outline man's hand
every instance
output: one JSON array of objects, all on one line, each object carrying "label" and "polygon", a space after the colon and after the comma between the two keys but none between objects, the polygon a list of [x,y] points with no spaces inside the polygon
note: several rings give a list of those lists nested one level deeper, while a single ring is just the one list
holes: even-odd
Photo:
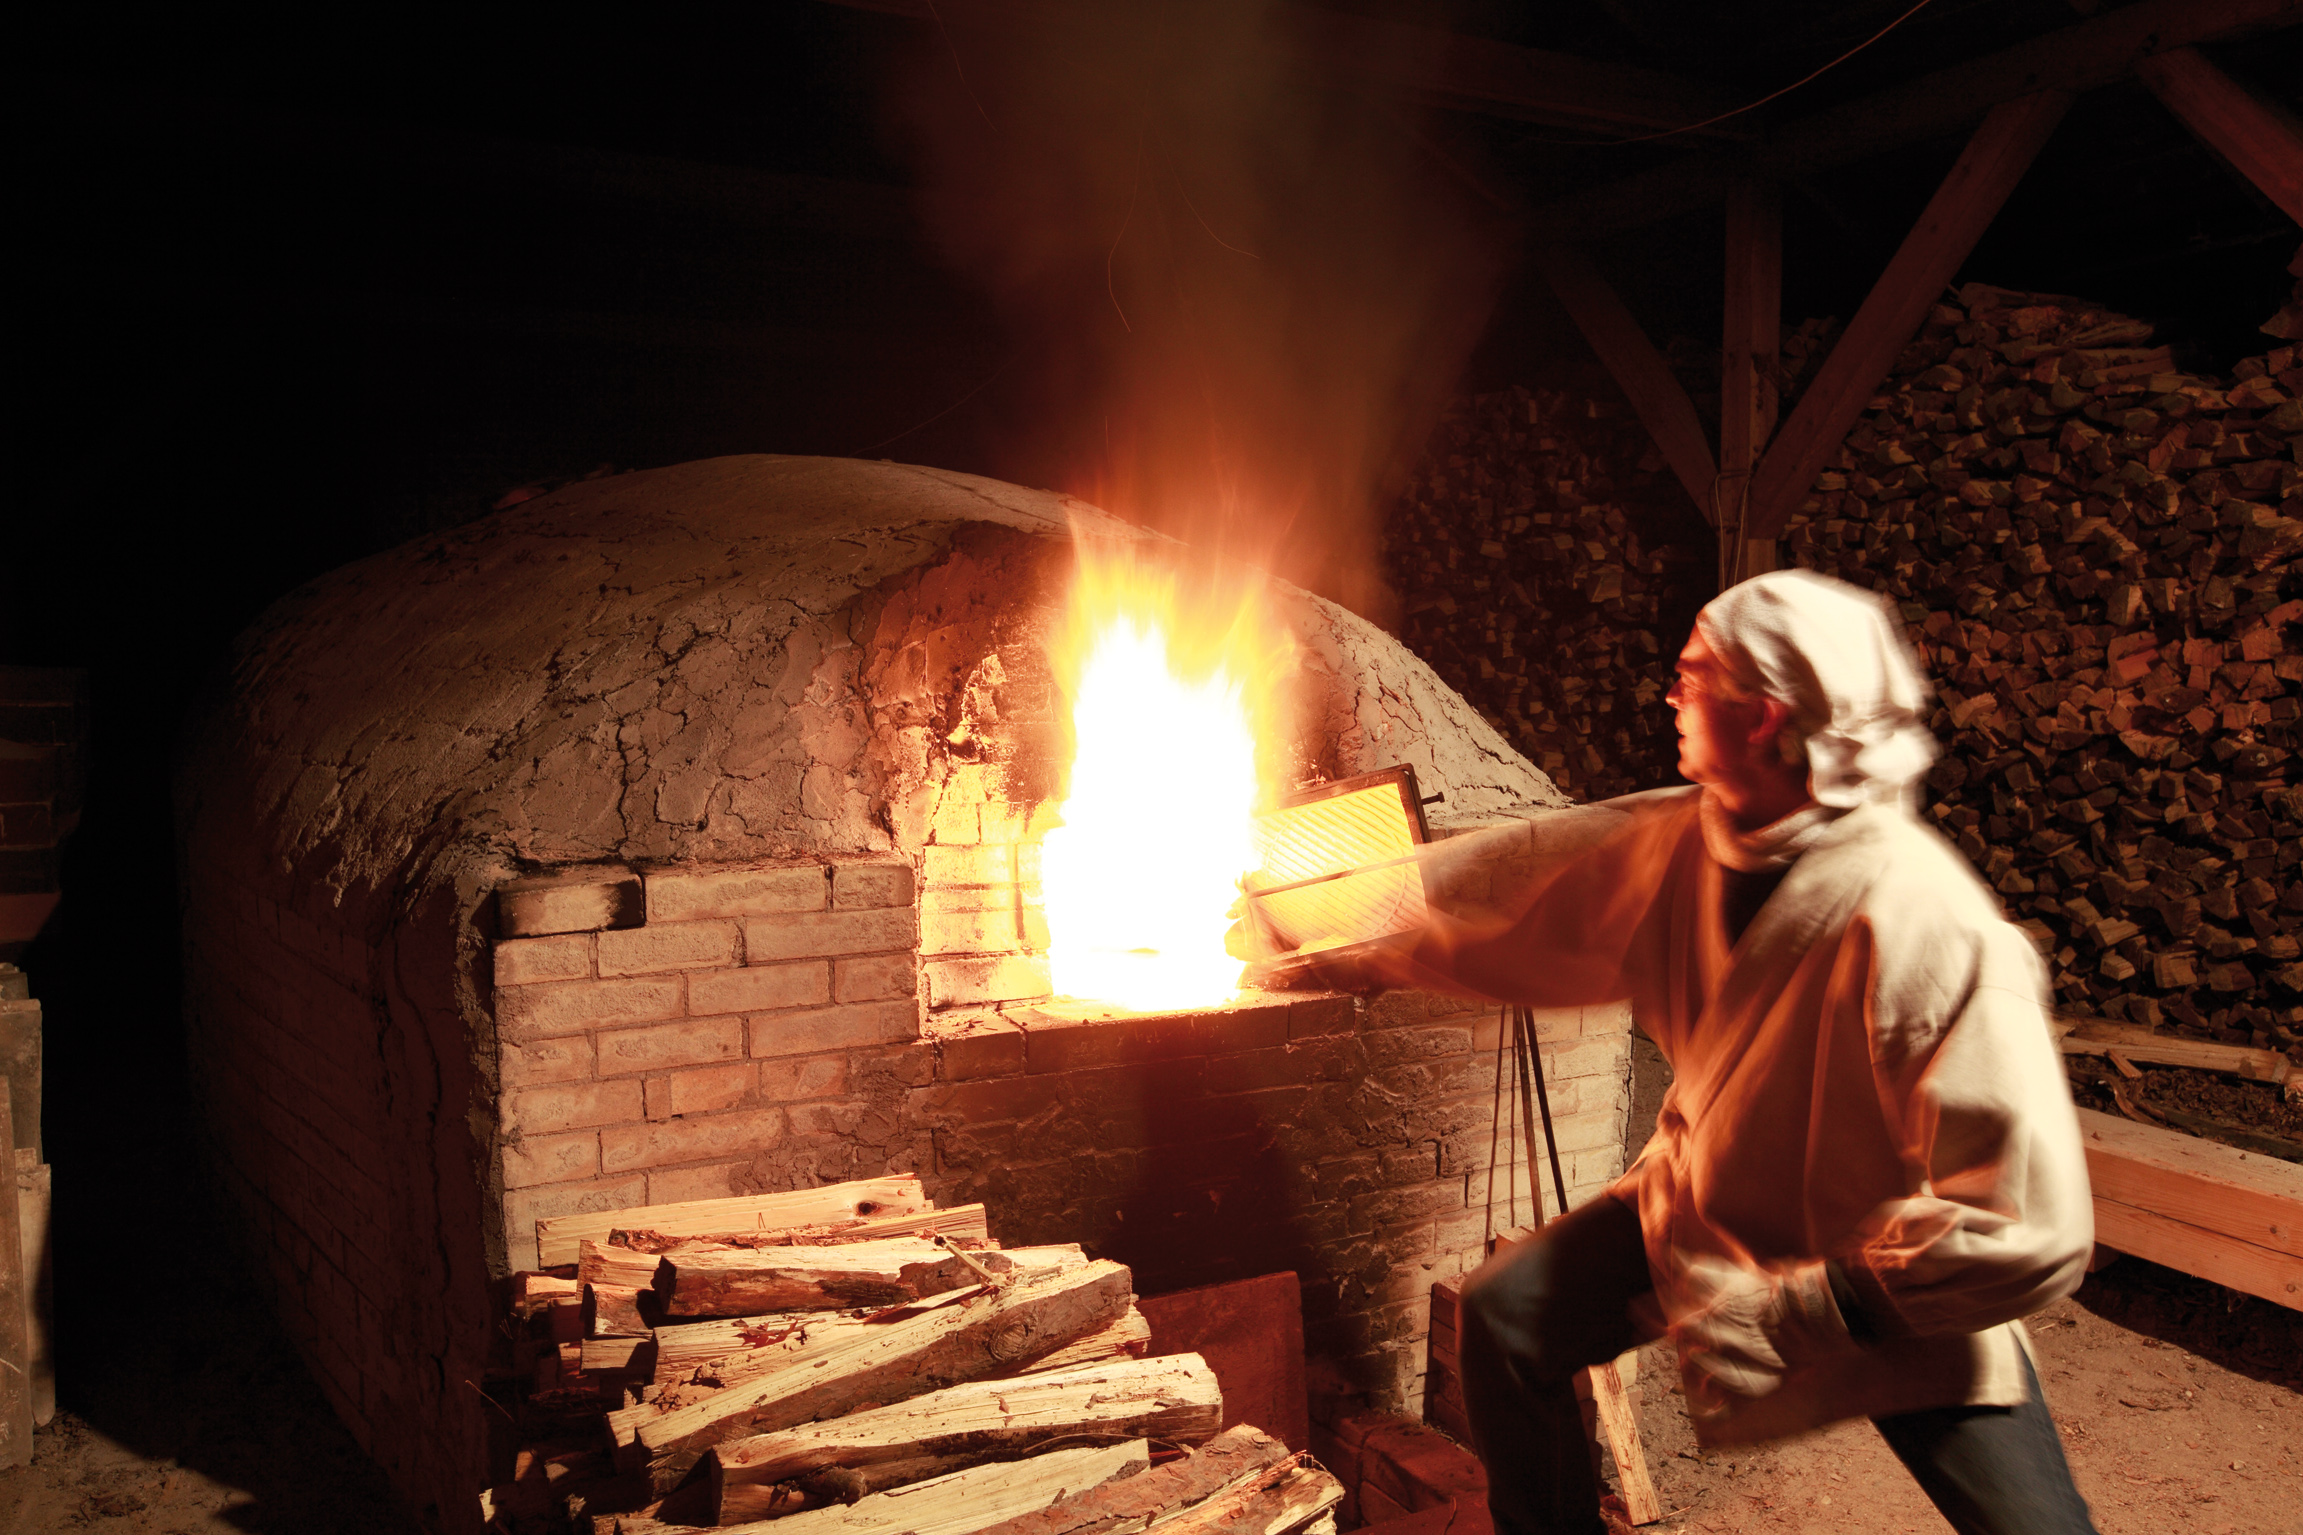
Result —
[{"label": "man's hand", "polygon": [[1678,1288],[1692,1305],[1671,1327],[1671,1337],[1678,1350],[1691,1413],[1700,1418],[1728,1407],[1730,1398],[1754,1399],[1772,1394],[1789,1374],[1814,1361],[1855,1346],[1832,1294],[1825,1263],[1819,1260],[1784,1270],[1768,1270],[1698,1255],[1687,1262]]}]

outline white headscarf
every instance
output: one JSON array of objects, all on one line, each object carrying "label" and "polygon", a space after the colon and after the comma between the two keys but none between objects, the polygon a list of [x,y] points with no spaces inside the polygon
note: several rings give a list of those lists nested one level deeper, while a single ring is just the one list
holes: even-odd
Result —
[{"label": "white headscarf", "polygon": [[1810,792],[1820,805],[1840,810],[1883,801],[1913,802],[1916,782],[1937,755],[1937,744],[1923,722],[1929,690],[1895,616],[1875,593],[1805,570],[1782,570],[1755,576],[1722,593],[1700,612],[1696,625],[1731,676],[1789,707],[1792,728],[1803,735],[1810,768]]}]

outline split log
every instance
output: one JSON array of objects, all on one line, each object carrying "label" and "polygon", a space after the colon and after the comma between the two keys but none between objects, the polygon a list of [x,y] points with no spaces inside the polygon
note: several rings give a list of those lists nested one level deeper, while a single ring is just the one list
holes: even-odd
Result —
[{"label": "split log", "polygon": [[1141,1358],[1149,1352],[1152,1334],[1150,1325],[1139,1309],[1132,1303],[1123,1315],[1110,1326],[1088,1335],[1048,1355],[1020,1374],[1029,1375],[1076,1368],[1122,1358]]},{"label": "split log", "polygon": [[609,1243],[643,1252],[668,1253],[681,1250],[835,1244],[883,1240],[902,1236],[941,1237],[963,1249],[991,1244],[984,1205],[977,1203],[947,1209],[878,1216],[849,1221],[763,1230],[717,1230],[700,1233],[672,1233],[649,1227],[618,1228],[609,1232]]},{"label": "split log", "polygon": [[2148,1030],[2088,1018],[2061,1039],[2060,1048],[2065,1055],[2115,1053],[2127,1060],[2219,1071],[2275,1085],[2286,1085],[2294,1075],[2292,1062],[2280,1051],[2236,1046],[2157,1035]]},{"label": "split log", "polygon": [[1250,1426],[1241,1425],[1222,1432],[1189,1455],[1120,1482],[1069,1497],[1042,1510],[1015,1518],[984,1535],[1132,1535],[1180,1512],[1203,1504],[1233,1488],[1269,1484],[1296,1467],[1296,1459],[1283,1443]]},{"label": "split log", "polygon": [[1340,1504],[1345,1491],[1339,1479],[1319,1468],[1292,1463],[1266,1479],[1259,1477],[1247,1486],[1229,1488],[1190,1508],[1152,1521],[1151,1528],[1177,1535],[1286,1535],[1312,1526]]},{"label": "split log", "polygon": [[588,1376],[610,1375],[644,1381],[653,1376],[654,1341],[647,1337],[613,1336],[587,1338],[577,1345],[579,1368]]},{"label": "split log", "polygon": [[645,1459],[658,1486],[669,1489],[713,1445],[846,1412],[867,1403],[886,1404],[971,1379],[1014,1371],[1089,1333],[1110,1325],[1132,1300],[1131,1273],[1124,1265],[1097,1261],[1069,1273],[1023,1278],[996,1290],[961,1291],[883,1323],[841,1332],[821,1345],[789,1354],[778,1368],[747,1384],[731,1387],[632,1427],[637,1459]]},{"label": "split log", "polygon": [[579,1299],[581,1283],[576,1279],[532,1272],[521,1272],[512,1276],[511,1310],[514,1316],[524,1320],[557,1305]]},{"label": "split log", "polygon": [[657,1288],[663,1260],[657,1254],[637,1252],[586,1238],[579,1244],[576,1277],[580,1283],[588,1285],[604,1284],[637,1290]]},{"label": "split log", "polygon": [[934,1535],[968,1535],[1045,1508],[1060,1499],[1121,1480],[1136,1480],[1149,1464],[1148,1446],[1140,1439],[1120,1445],[1050,1451],[1029,1460],[980,1466],[866,1496],[851,1504],[820,1508],[771,1521],[753,1522],[727,1527],[751,1535]]},{"label": "split log", "polygon": [[[839,1245],[672,1252],[652,1261],[661,1263],[667,1314],[678,1317],[748,1316],[768,1312],[890,1306],[977,1282],[969,1264],[928,1240],[914,1237]],[[1004,1254],[993,1252],[975,1260],[999,1273],[1014,1266]]]},{"label": "split log", "polygon": [[991,1460],[1010,1460],[1052,1440],[1082,1436],[1102,1439],[1137,1437],[1194,1445],[1221,1429],[1222,1394],[1213,1372],[1199,1355],[1188,1354],[950,1387],[901,1403],[720,1445],[706,1456],[706,1474],[714,1489],[715,1523],[765,1516],[774,1484],[810,1478],[834,1468],[854,1474],[849,1489],[875,1491]]},{"label": "split log", "polygon": [[604,1241],[615,1228],[647,1229],[672,1235],[703,1235],[718,1231],[761,1231],[863,1220],[875,1217],[916,1214],[933,1209],[918,1178],[908,1176],[854,1181],[786,1193],[681,1202],[548,1218],[536,1222],[539,1266],[550,1268],[577,1262],[583,1240]]},{"label": "split log", "polygon": [[584,1285],[582,1297],[583,1332],[587,1338],[628,1337],[646,1336],[655,1331],[650,1319],[643,1309],[643,1301],[652,1309],[657,1303],[656,1291],[621,1285],[600,1283]]}]

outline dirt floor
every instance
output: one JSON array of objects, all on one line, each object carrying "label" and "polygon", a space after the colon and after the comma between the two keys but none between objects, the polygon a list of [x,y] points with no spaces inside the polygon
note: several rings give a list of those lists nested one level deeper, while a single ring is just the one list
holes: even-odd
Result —
[{"label": "dirt floor", "polygon": [[[2121,1259],[2028,1323],[2073,1473],[2103,1535],[2299,1535],[2303,1530],[2303,1315],[2133,1259]],[[1653,1479],[1668,1516],[1653,1529],[1724,1534],[1857,1531],[1872,1535],[1943,1531],[1946,1525],[1868,1423],[1846,1424],[1804,1439],[1728,1454],[1698,1451],[1687,1423],[1667,1350],[1657,1346],[1642,1355],[1643,1427]]]},{"label": "dirt floor", "polygon": [[[0,1474],[0,1535],[82,1530],[104,1535],[225,1535],[236,1532],[414,1535],[422,1529],[339,1425],[223,1249],[211,1244],[192,1258],[149,1302],[137,1329],[80,1327],[64,1334],[65,1410],[37,1436],[34,1464]],[[2105,1535],[2298,1535],[2303,1520],[2303,1316],[2130,1258],[2090,1277],[2078,1294],[2035,1318],[2032,1331],[2077,1478]],[[1754,1532],[1935,1532],[1946,1527],[1867,1424],[1847,1425],[1808,1439],[1725,1456],[1695,1450],[1666,1359],[1654,1349],[1642,1360],[1643,1422],[1651,1468],[1668,1516],[1656,1529],[1738,1535]]]}]

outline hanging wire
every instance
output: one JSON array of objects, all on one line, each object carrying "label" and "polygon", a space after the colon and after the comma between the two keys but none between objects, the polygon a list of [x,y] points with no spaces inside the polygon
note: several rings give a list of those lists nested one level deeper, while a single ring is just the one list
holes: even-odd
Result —
[{"label": "hanging wire", "polygon": [[1802,78],[1748,103],[1694,123],[1645,134],[1613,139],[1533,138],[1532,142],[1593,147],[1610,147],[1655,141],[1699,130],[1752,111],[1808,84],[1879,41],[1933,1],[1918,1],[1889,22],[1877,32]]}]

